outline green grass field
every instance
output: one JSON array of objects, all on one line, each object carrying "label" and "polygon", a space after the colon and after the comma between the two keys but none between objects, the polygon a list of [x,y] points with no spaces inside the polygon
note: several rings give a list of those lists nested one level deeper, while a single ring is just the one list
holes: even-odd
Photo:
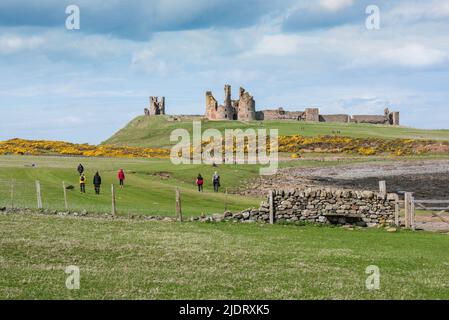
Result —
[{"label": "green grass field", "polygon": [[[449,239],[447,235],[403,231],[391,234],[383,230],[347,230],[343,228],[222,223],[170,223],[129,220],[111,220],[95,218],[68,218],[34,215],[0,215],[0,299],[7,299],[388,299],[447,299],[449,295]],[[80,291],[71,291],[65,288],[65,268],[70,265],[79,266],[81,274]],[[368,291],[365,286],[366,277],[365,270],[370,264],[380,267],[380,290]]]},{"label": "green grass field", "polygon": [[[221,166],[215,169],[211,166],[195,165],[174,166],[169,160],[145,159],[87,158],[65,157],[1,156],[0,161],[0,206],[10,206],[11,200],[11,180],[16,180],[14,191],[14,204],[18,207],[36,207],[36,201],[35,181],[39,180],[41,184],[43,202],[44,208],[57,209],[64,209],[62,182],[74,186],[75,190],[68,191],[68,202],[71,210],[86,210],[96,212],[111,212],[111,183],[117,185],[117,171],[122,167],[127,173],[125,189],[121,190],[116,186],[118,214],[133,214],[160,215],[169,216],[174,215],[175,207],[175,188],[179,187],[182,193],[183,212],[185,216],[198,216],[202,214],[223,213],[225,206],[225,188],[235,188],[242,181],[258,174],[258,166]],[[226,200],[228,209],[236,211],[259,205],[260,199],[229,195]],[[86,167],[88,181],[86,195],[79,193],[79,176],[76,169],[80,161]],[[94,194],[92,179],[94,174],[98,169],[103,179],[102,195],[98,196]],[[215,194],[211,185],[212,174],[218,170],[222,178],[222,189],[219,194]],[[194,183],[199,172],[206,178],[205,192],[200,194],[197,190]],[[171,175],[167,180],[161,177],[160,172]],[[32,163],[37,165],[36,169],[31,167]]]},{"label": "green grass field", "polygon": [[[269,225],[226,223],[171,223],[126,219],[128,214],[175,216],[175,186],[181,189],[184,215],[188,217],[223,212],[226,198],[224,188],[234,189],[244,181],[259,177],[259,165],[222,165],[217,168],[202,165],[174,166],[166,159],[89,158],[46,156],[0,156],[0,207],[11,205],[11,180],[15,180],[13,201],[16,207],[36,207],[35,179],[41,182],[44,208],[63,210],[62,180],[76,189],[67,193],[71,211],[111,212],[110,185],[116,182],[117,169],[123,168],[127,173],[126,188],[117,190],[118,219],[60,217],[39,215],[0,214],[0,299],[447,299],[449,295],[449,238],[444,234],[403,231],[389,233],[382,229],[362,229],[350,230],[334,227]],[[358,157],[344,156],[336,161],[333,155],[307,154],[304,159],[282,162],[281,167],[330,166],[369,161],[382,161],[390,157]],[[227,199],[228,209],[235,211],[258,206],[262,199],[230,195]],[[381,271],[381,289],[369,292],[365,287],[365,268],[371,265],[377,265]],[[65,287],[65,267],[75,265],[81,269],[81,289],[73,292]],[[89,183],[86,196],[79,193],[76,167],[81,161],[85,167]],[[96,197],[90,183],[95,170],[100,170],[104,181],[102,194]],[[214,195],[208,182],[216,169],[222,177],[222,192]],[[199,194],[193,182],[198,173],[202,173],[207,183],[205,193]],[[425,155],[418,159],[429,159],[441,156]]]},{"label": "green grass field", "polygon": [[[222,165],[217,168],[206,165],[174,165],[167,159],[84,158],[76,157],[41,156],[0,156],[0,207],[36,208],[37,204],[35,184],[36,180],[40,181],[44,208],[59,210],[64,210],[64,201],[62,184],[63,180],[67,186],[72,185],[76,189],[67,191],[69,210],[74,211],[84,210],[101,213],[111,211],[111,183],[116,185],[116,198],[118,214],[123,215],[135,214],[173,216],[175,211],[175,188],[179,187],[182,194],[183,214],[188,217],[204,214],[223,213],[226,201],[228,210],[238,211],[253,207],[258,207],[263,198],[245,197],[231,193],[244,182],[259,178],[259,165]],[[418,157],[356,157],[344,156],[334,159],[333,155],[307,154],[303,159],[281,162],[278,167],[314,167],[331,166],[398,159],[436,159],[447,158],[444,156],[423,155]],[[87,171],[87,194],[79,193],[77,166],[82,162]],[[92,179],[98,169],[103,179],[102,193],[99,197],[94,194]],[[221,193],[213,193],[210,179],[216,169],[222,178]],[[127,174],[125,189],[121,190],[117,186],[117,172],[122,167]],[[194,183],[199,172],[206,178],[205,193],[199,193]],[[11,184],[14,180],[13,196],[11,198]],[[227,197],[225,194],[226,187],[230,191]],[[35,168],[30,166],[36,164]]]},{"label": "green grass field", "polygon": [[[226,129],[243,129],[247,128],[262,129],[278,129],[280,135],[294,135],[298,134],[306,136],[329,135],[333,135],[336,131],[340,131],[339,135],[363,138],[380,138],[385,139],[400,138],[421,139],[444,140],[449,140],[449,130],[427,130],[404,127],[397,127],[382,125],[360,124],[328,123],[313,123],[293,121],[256,121],[250,122],[228,121],[215,122],[202,119],[198,117],[197,120],[202,122],[202,130],[213,129],[217,129],[222,132]],[[182,128],[192,132],[192,120],[184,119],[181,121],[168,121],[166,117],[161,116],[155,117],[148,117],[142,116],[136,118],[104,143],[109,144],[127,146],[158,147],[166,147],[172,145],[170,142],[170,135],[173,130]]]},{"label": "green grass field", "polygon": [[[226,201],[227,210],[238,211],[253,207],[258,207],[262,198],[245,197],[230,193],[245,182],[259,177],[259,165],[221,165],[217,168],[207,165],[173,165],[169,159],[145,159],[67,157],[51,156],[0,156],[0,206],[11,207],[11,184],[14,179],[14,187],[13,206],[18,207],[36,208],[37,204],[36,196],[35,181],[40,181],[44,208],[59,210],[64,210],[64,201],[62,184],[63,180],[67,186],[72,185],[76,189],[67,191],[69,208],[72,211],[111,212],[111,183],[116,185],[116,198],[118,214],[123,215],[135,214],[173,216],[175,211],[175,188],[179,187],[181,191],[183,212],[184,216],[198,216],[202,214],[224,213]],[[329,166],[368,161],[378,161],[378,157],[355,158],[348,157],[338,161],[330,159],[322,163],[321,158],[326,159],[326,155],[318,155],[318,158],[281,162],[278,167],[292,167]],[[78,176],[76,169],[81,162],[86,169],[87,183],[87,194],[80,194]],[[93,175],[98,169],[103,179],[102,192],[100,196],[95,196],[92,181]],[[219,171],[222,187],[220,193],[214,193],[211,182],[214,171]],[[126,184],[124,190],[118,189],[117,171],[122,168],[126,171]],[[206,182],[204,193],[198,193],[195,183],[198,172],[202,174]],[[225,195],[226,187],[229,191],[229,196]],[[33,169],[32,164],[37,165]],[[163,178],[168,174],[169,178]]]}]

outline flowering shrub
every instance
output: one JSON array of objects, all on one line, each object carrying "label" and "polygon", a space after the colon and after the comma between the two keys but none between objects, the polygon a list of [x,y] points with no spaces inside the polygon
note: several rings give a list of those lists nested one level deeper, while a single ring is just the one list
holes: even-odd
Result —
[{"label": "flowering shrub", "polygon": [[[388,154],[398,156],[403,156],[415,154],[438,153],[449,153],[449,142],[439,142],[428,140],[398,139],[390,139],[388,140],[376,138],[355,138],[344,136],[323,136],[307,137],[297,135],[293,136],[279,136],[278,147],[278,151],[284,153],[290,153],[293,160],[301,157],[301,153],[308,153],[312,152],[319,153],[339,153],[356,154],[365,156],[369,156],[379,154]],[[204,152],[206,146],[212,142],[212,140],[207,141],[203,141],[201,148]],[[270,151],[270,142],[268,136],[266,144],[268,151]],[[245,140],[244,151],[248,152],[248,144]],[[235,153],[237,146],[234,140],[233,150]],[[224,155],[225,149],[223,144],[222,152]],[[190,151],[193,152],[193,146]]]},{"label": "flowering shrub", "polygon": [[125,147],[120,147],[107,145],[101,146],[96,146],[85,144],[75,144],[58,141],[49,141],[37,140],[37,141],[18,139],[13,139],[8,141],[0,142],[0,155],[8,154],[25,155],[64,155],[75,156],[98,157],[122,157],[131,158],[135,157],[154,158],[168,158],[171,152],[167,149],[155,148]]},{"label": "flowering shrub", "polygon": [[[425,140],[399,139],[386,140],[375,138],[355,138],[339,136],[325,136],[307,137],[296,135],[294,136],[279,136],[279,152],[290,153],[293,159],[299,158],[302,153],[306,152],[358,154],[367,156],[379,154],[389,154],[397,156],[431,153],[449,153],[449,142],[440,142]],[[0,155],[8,154],[25,155],[61,155],[95,157],[119,157],[132,158],[136,157],[153,158],[169,158],[171,150],[159,148],[125,147],[106,145],[97,146],[86,144],[76,144],[58,141],[12,139],[8,141],[0,142]],[[212,141],[202,141],[201,149],[204,150]],[[270,152],[270,141],[267,137],[267,148]],[[248,152],[248,145],[246,141],[243,149]],[[238,148],[234,141],[233,152]],[[224,145],[222,151],[224,155],[225,150]],[[192,145],[190,152],[194,151]]]},{"label": "flowering shrub", "polygon": [[327,136],[305,137],[298,135],[294,136],[279,136],[279,152],[293,153],[308,152],[333,153],[342,153],[366,155],[366,156],[378,154],[390,154],[400,156],[405,155],[429,153],[449,153],[449,142],[438,142],[426,140],[398,139],[387,140],[375,138],[356,138],[337,136]]}]

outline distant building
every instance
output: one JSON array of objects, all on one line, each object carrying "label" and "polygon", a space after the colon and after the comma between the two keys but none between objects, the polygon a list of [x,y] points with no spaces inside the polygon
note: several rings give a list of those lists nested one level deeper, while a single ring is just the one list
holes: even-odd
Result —
[{"label": "distant building", "polygon": [[361,123],[396,125],[400,125],[399,116],[399,112],[391,112],[386,108],[383,115],[356,115],[352,116],[347,114],[334,114],[328,115],[320,114],[319,108],[307,108],[303,111],[286,111],[282,108],[271,110],[256,111],[255,100],[245,89],[240,88],[239,100],[232,100],[230,85],[225,85],[224,91],[225,93],[225,99],[223,104],[219,104],[213,95],[210,91],[206,92],[206,111],[205,118],[209,120],[223,121],[224,120],[238,120],[242,121],[265,120],[291,120],[315,122]]}]

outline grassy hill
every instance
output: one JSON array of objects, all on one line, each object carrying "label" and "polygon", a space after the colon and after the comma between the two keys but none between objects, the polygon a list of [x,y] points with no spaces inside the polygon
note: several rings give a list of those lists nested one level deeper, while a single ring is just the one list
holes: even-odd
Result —
[{"label": "grassy hill", "polygon": [[427,130],[404,127],[395,127],[383,125],[359,124],[329,123],[315,123],[292,121],[256,121],[250,122],[228,121],[222,121],[218,122],[205,120],[199,117],[177,121],[169,121],[168,118],[163,116],[151,117],[140,116],[131,121],[128,125],[119,131],[103,143],[124,146],[155,147],[167,147],[171,145],[170,140],[170,135],[173,130],[183,128],[192,133],[192,120],[201,121],[203,131],[209,129],[219,129],[222,133],[226,129],[241,129],[250,128],[259,129],[263,128],[270,129],[279,129],[279,135],[294,135],[299,134],[305,136],[332,135],[339,131],[339,135],[361,138],[366,138],[370,137],[387,139],[398,138],[445,140],[449,140],[449,130]]}]

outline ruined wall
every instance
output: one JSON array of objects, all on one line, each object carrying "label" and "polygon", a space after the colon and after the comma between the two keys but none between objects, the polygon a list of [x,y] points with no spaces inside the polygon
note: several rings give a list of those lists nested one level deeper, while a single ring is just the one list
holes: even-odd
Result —
[{"label": "ruined wall", "polygon": [[256,119],[257,121],[261,121],[265,120],[265,115],[263,111],[256,111]]},{"label": "ruined wall", "polygon": [[219,105],[216,99],[215,99],[210,91],[206,92],[206,113],[205,117],[210,120],[218,120],[216,121],[233,119],[235,112],[232,106],[232,102],[230,98],[230,88],[225,87],[225,94],[226,98],[225,100],[225,104]]},{"label": "ruined wall", "polygon": [[378,115],[356,115],[352,116],[351,121],[351,122],[360,123],[381,124],[398,125],[399,125],[399,119],[400,113],[398,112],[391,112],[387,107],[384,111],[384,115],[382,116]]},{"label": "ruined wall", "polygon": [[263,115],[263,118],[261,119],[268,120],[276,120],[283,119],[281,120],[287,119],[285,111],[281,108],[274,110],[266,110],[260,111],[257,113]]},{"label": "ruined wall", "polygon": [[319,121],[322,122],[329,122],[346,123],[350,122],[351,117],[349,115],[345,114],[336,114],[332,115],[320,115]]},{"label": "ruined wall", "polygon": [[319,109],[317,108],[306,108],[305,111],[305,121],[318,122],[319,122]]},{"label": "ruined wall", "polygon": [[231,85],[225,85],[224,90],[224,96],[225,96],[223,105],[219,105],[216,99],[215,99],[210,91],[206,92],[206,111],[205,118],[211,120],[236,120],[249,121],[256,120],[255,100],[251,95],[242,88],[240,88],[240,93],[239,100],[232,100]]},{"label": "ruined wall", "polygon": [[386,113],[384,116],[380,115],[359,115],[351,116],[347,114],[339,114],[321,115],[318,108],[308,108],[303,111],[286,111],[282,108],[272,110],[263,110],[256,113],[256,120],[294,120],[301,121],[320,122],[343,123],[348,123],[350,122],[359,123],[382,124],[399,125],[399,112],[389,112],[387,108],[385,111]]},{"label": "ruined wall", "polygon": [[277,108],[279,109],[271,110],[265,110],[257,112],[257,117],[256,115],[257,120],[300,120],[304,119],[305,115],[303,111],[286,111],[282,108]]},{"label": "ruined wall", "polygon": [[390,124],[393,125],[399,125],[400,123],[400,113],[398,112],[394,112],[390,113]]},{"label": "ruined wall", "polygon": [[206,94],[206,112],[205,117],[212,120],[215,120],[217,109],[218,111],[218,103],[216,99],[214,97],[212,93],[213,92],[207,91]]},{"label": "ruined wall", "polygon": [[375,115],[353,115],[351,121],[351,122],[358,123],[378,124],[387,124],[389,123],[388,119],[385,118],[385,116]]},{"label": "ruined wall", "polygon": [[150,98],[149,96],[150,103],[149,107],[144,109],[144,112],[146,116],[165,115],[165,97],[160,98],[151,96]]},{"label": "ruined wall", "polygon": [[[361,191],[340,189],[322,188],[301,188],[303,189],[281,190],[276,190],[273,197],[274,203],[274,214],[275,222],[292,222],[301,221],[328,224],[351,224],[372,227],[378,225],[393,225],[395,222],[395,214],[397,195],[377,193],[370,191]],[[269,198],[257,209],[249,209],[239,213],[225,215],[224,219],[253,222],[269,222],[270,214]]]},{"label": "ruined wall", "polygon": [[255,101],[253,97],[243,88],[240,88],[239,99],[236,103],[237,115],[237,119],[243,121],[251,121],[256,120],[256,110]]}]

